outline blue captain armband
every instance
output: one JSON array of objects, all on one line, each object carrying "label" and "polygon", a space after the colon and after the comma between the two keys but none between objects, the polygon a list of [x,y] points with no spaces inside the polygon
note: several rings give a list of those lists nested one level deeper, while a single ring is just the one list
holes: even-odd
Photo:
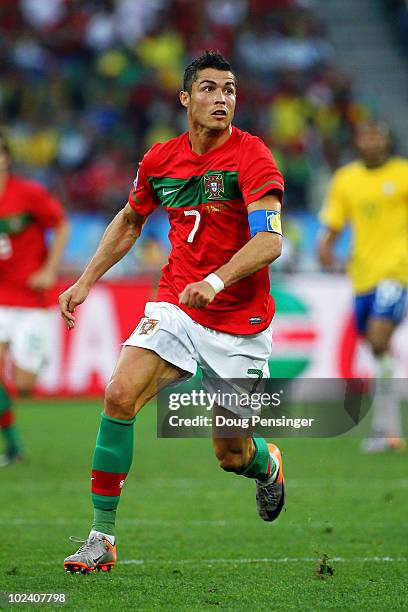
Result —
[{"label": "blue captain armband", "polygon": [[248,220],[251,239],[257,232],[270,232],[282,235],[281,220],[280,212],[272,210],[256,210],[248,213]]}]

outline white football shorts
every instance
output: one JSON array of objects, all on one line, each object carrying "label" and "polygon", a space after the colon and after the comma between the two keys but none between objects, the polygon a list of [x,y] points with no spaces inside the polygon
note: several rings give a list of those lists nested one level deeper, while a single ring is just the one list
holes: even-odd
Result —
[{"label": "white football shorts", "polygon": [[16,307],[0,306],[0,344],[6,344],[13,363],[18,367],[28,372],[39,373],[40,369],[46,364],[50,357],[52,348],[51,337],[51,321],[52,313],[50,309]]},{"label": "white football shorts", "polygon": [[[124,346],[136,346],[154,351],[165,360],[192,375],[196,373],[198,364],[201,368],[203,376],[202,381],[203,387],[210,392],[220,391],[220,380],[224,391],[238,390],[232,379],[247,380],[251,388],[256,380],[269,378],[269,360],[272,347],[272,334],[271,325],[263,331],[252,335],[234,335],[207,328],[194,321],[176,305],[166,302],[148,302],[145,307],[145,315],[129,338],[124,342]],[[232,407],[228,406],[231,411],[240,412]]]}]

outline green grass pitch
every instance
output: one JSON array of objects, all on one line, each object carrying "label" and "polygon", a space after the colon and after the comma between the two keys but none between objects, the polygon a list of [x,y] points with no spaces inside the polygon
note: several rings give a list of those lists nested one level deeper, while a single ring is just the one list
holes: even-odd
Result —
[{"label": "green grass pitch", "polygon": [[[18,414],[30,461],[0,471],[0,516],[1,536],[0,559],[0,592],[67,593],[68,603],[64,606],[40,605],[48,610],[227,610],[377,610],[408,609],[408,530],[407,523],[408,491],[407,452],[383,456],[360,456],[357,439],[281,440],[287,484],[287,509],[275,524],[268,524],[257,518],[253,482],[218,469],[209,440],[157,440],[155,432],[156,417],[154,405],[147,406],[137,420],[134,465],[126,484],[118,512],[118,563],[110,574],[66,575],[61,561],[76,548],[68,540],[69,535],[87,536],[92,512],[89,493],[90,465],[100,407],[99,402],[22,402]],[[33,605],[12,606],[16,609],[33,609]]]}]

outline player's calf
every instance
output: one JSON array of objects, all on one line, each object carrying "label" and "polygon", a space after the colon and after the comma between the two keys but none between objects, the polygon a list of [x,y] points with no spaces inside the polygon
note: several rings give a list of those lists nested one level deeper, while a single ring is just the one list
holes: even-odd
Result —
[{"label": "player's calf", "polygon": [[5,443],[5,453],[0,456],[0,467],[6,467],[21,460],[22,454],[20,438],[19,433],[15,424],[15,414],[12,405],[12,400],[5,387],[0,382],[0,431]]},{"label": "player's calf", "polygon": [[241,473],[244,468],[249,463],[254,452],[254,446],[251,438],[225,439],[217,439],[216,437],[213,441],[214,450],[220,467],[225,471],[230,472]]},{"label": "player's calf", "polygon": [[256,499],[258,512],[262,519],[269,522],[276,520],[283,509],[285,496],[285,491],[282,467],[282,459],[280,451],[276,445],[267,443],[263,438],[254,436],[253,438],[229,439],[213,439],[213,445],[221,468],[228,471],[254,479],[256,483]]}]

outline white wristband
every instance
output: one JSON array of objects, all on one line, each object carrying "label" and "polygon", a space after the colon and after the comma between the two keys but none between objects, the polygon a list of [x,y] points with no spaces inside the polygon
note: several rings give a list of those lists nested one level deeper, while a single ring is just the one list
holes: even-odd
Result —
[{"label": "white wristband", "polygon": [[225,288],[224,283],[220,277],[213,273],[211,273],[206,278],[202,279],[207,282],[211,285],[214,290],[216,294],[223,290]]}]

